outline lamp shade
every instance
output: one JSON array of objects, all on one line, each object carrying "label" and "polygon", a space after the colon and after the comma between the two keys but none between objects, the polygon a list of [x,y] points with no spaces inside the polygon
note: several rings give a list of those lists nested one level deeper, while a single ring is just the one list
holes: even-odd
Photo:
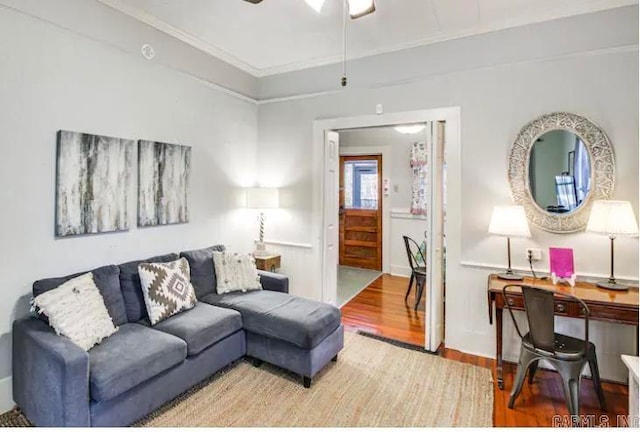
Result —
[{"label": "lamp shade", "polygon": [[254,209],[273,209],[279,207],[279,190],[276,188],[249,188],[247,191],[247,207]]},{"label": "lamp shade", "polygon": [[495,206],[491,218],[488,231],[490,233],[510,237],[531,237],[531,235],[523,206]]},{"label": "lamp shade", "polygon": [[634,236],[638,234],[638,227],[631,203],[627,201],[601,200],[595,200],[593,204],[589,219],[587,224],[586,231],[608,235],[615,235]]}]

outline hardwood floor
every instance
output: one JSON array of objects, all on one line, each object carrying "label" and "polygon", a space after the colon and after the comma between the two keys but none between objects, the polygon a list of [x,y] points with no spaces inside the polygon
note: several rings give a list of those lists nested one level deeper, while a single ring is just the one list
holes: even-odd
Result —
[{"label": "hardwood floor", "polygon": [[[410,306],[405,305],[404,298],[409,279],[384,274],[370,285],[342,308],[343,317],[342,321],[348,331],[361,330],[415,345],[424,346],[425,315],[424,310],[424,297],[417,312],[413,311],[414,293],[413,289],[409,299]],[[508,408],[509,395],[515,372],[515,365],[506,363],[504,371],[505,390],[500,390],[494,383],[494,426],[501,427],[526,426],[539,427],[552,427],[555,421],[561,426],[567,426],[568,415],[560,377],[553,371],[539,370],[532,385],[525,383],[513,409]],[[607,407],[607,411],[601,411],[590,379],[583,379],[581,386],[581,420],[585,426],[612,426],[625,425],[628,408],[628,388],[625,384],[603,383]],[[440,354],[445,358],[494,370],[494,359],[475,356],[446,348]]]},{"label": "hardwood floor", "polygon": [[[554,421],[559,422],[555,426],[568,426],[569,419],[560,376],[556,372],[542,369],[537,372],[532,384],[525,383],[521,393],[517,399],[513,409],[507,408],[516,368],[515,364],[506,363],[504,370],[504,390],[500,390],[494,382],[494,426],[499,427],[531,426],[536,427],[554,427]],[[605,426],[624,426],[628,412],[628,389],[626,385],[606,382],[602,384],[607,406],[607,411],[601,411],[593,386],[591,379],[582,379],[580,394],[580,409],[583,425],[592,427]],[[488,368],[493,371],[495,360],[466,354],[453,350],[445,349],[441,356],[449,359]]]},{"label": "hardwood floor", "polygon": [[408,343],[421,346],[425,346],[425,306],[424,295],[417,311],[413,307],[415,300],[415,283],[408,300],[409,306],[405,304],[404,299],[409,279],[383,274],[354,298],[341,308],[343,316],[342,321],[348,331],[355,331],[360,330]]}]

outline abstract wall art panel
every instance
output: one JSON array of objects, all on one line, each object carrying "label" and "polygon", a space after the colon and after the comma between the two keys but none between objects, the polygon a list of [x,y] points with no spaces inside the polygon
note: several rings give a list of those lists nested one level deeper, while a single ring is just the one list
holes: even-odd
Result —
[{"label": "abstract wall art panel", "polygon": [[140,140],[138,147],[138,226],[142,227],[180,223],[188,223],[188,215],[187,194],[190,170],[191,147],[150,141]]},{"label": "abstract wall art panel", "polygon": [[128,195],[128,186],[133,167],[133,151],[134,141],[125,139],[67,131],[59,131],[57,139],[56,183],[56,210],[55,235],[59,237],[129,230]]}]

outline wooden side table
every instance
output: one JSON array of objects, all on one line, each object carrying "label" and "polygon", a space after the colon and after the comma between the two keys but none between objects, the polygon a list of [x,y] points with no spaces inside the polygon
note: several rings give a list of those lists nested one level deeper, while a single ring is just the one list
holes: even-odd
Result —
[{"label": "wooden side table", "polygon": [[271,255],[267,256],[255,257],[256,267],[260,270],[272,272],[278,272],[280,268],[281,262],[281,255]]}]

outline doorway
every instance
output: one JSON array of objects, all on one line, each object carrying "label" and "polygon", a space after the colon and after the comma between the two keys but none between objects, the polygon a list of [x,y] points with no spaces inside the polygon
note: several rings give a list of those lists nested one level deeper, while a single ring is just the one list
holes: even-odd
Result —
[{"label": "doorway", "polygon": [[[426,286],[424,270],[412,280],[411,254],[406,250],[404,238],[411,239],[416,246],[426,250],[426,233],[428,229],[426,196],[425,191],[430,182],[424,149],[433,142],[438,132],[433,124],[420,123],[409,126],[385,126],[339,130],[340,178],[340,264],[346,264],[352,267],[340,266],[338,270],[338,305],[342,308],[343,323],[347,329],[375,335],[414,345],[423,346],[425,341],[425,294],[417,288]],[[367,268],[382,269],[384,274],[376,273],[371,283],[362,284],[356,295],[343,302],[343,293],[345,289],[341,275],[347,271],[372,271],[353,267],[365,267],[361,261],[347,262],[342,258],[345,254],[344,244],[348,245],[350,237],[370,241],[369,246],[381,246],[382,258],[379,263],[371,262]],[[380,187],[378,196],[360,207],[352,197],[358,190],[358,174],[363,171],[363,181],[368,180]],[[349,223],[349,208],[364,207],[368,212],[363,215],[371,217],[353,224]],[[354,225],[354,233],[349,232],[349,225]],[[378,161],[384,161],[377,171]],[[419,265],[424,268],[425,264],[422,260]],[[377,238],[383,242],[374,243]],[[347,241],[343,241],[346,231]]]},{"label": "doorway", "polygon": [[382,155],[378,154],[340,156],[339,177],[339,252],[337,294],[337,305],[342,307],[382,274],[382,211],[383,207],[382,192]]},{"label": "doorway", "polygon": [[[314,121],[314,158],[316,169],[314,179],[319,206],[317,216],[320,244],[321,278],[322,300],[336,304],[336,263],[339,258],[339,238],[338,195],[340,163],[339,156],[340,138],[338,131],[353,129],[425,123],[442,132],[442,145],[427,145],[429,164],[442,161],[441,169],[430,169],[428,173],[430,184],[424,191],[426,202],[439,199],[444,204],[435,211],[429,211],[425,216],[424,225],[427,236],[425,241],[427,254],[427,271],[425,295],[424,346],[427,350],[434,351],[440,346],[444,339],[444,237],[458,239],[456,231],[449,237],[449,230],[455,223],[443,224],[444,213],[438,210],[444,207],[445,202],[457,202],[457,188],[443,190],[443,181],[448,177],[444,169],[444,155],[437,153],[450,147],[454,150],[446,156],[451,158],[456,168],[459,162],[459,137],[460,109],[456,107],[431,110],[327,120]],[[383,261],[384,272],[390,271]]]}]

